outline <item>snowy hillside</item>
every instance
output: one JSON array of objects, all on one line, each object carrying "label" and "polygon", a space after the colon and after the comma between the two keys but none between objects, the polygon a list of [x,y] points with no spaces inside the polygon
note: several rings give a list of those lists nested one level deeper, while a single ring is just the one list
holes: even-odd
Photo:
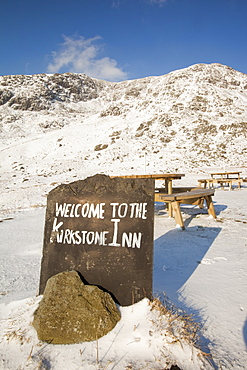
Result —
[{"label": "snowy hillside", "polygon": [[47,177],[59,182],[66,181],[72,177],[81,178],[99,172],[110,174],[118,167],[118,173],[171,172],[189,172],[209,166],[246,166],[247,140],[247,75],[220,64],[199,64],[161,76],[117,83],[112,83],[90,78],[83,74],[65,74],[22,76],[0,76],[1,158],[1,171],[5,173],[4,186],[8,183],[15,187],[24,182],[22,187],[34,185],[33,179],[38,175],[42,185],[47,183]]}]

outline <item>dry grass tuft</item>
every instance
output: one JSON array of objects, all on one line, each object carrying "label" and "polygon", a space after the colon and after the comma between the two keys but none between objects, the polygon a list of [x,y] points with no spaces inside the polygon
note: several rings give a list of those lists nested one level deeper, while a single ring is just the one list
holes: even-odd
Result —
[{"label": "dry grass tuft", "polygon": [[8,330],[4,335],[4,337],[7,342],[14,340],[18,341],[22,346],[25,342],[26,343],[30,342],[30,338],[26,336],[26,330],[16,329],[18,330]]},{"label": "dry grass tuft", "polygon": [[157,327],[157,330],[166,332],[172,340],[171,344],[172,343],[179,343],[183,349],[183,343],[186,343],[192,346],[198,351],[198,356],[200,357],[207,363],[214,367],[214,361],[211,354],[205,352],[201,349],[202,339],[203,325],[195,321],[193,315],[188,315],[183,311],[178,309],[170,303],[168,299],[165,296],[165,303],[163,304],[160,299],[156,298],[150,302],[151,307],[151,311],[155,310],[160,313],[157,320],[155,323]]},{"label": "dry grass tuft", "polygon": [[159,311],[160,315],[166,318],[166,322],[167,324],[166,329],[172,337],[178,341],[178,336],[180,340],[184,340],[192,344],[196,344],[200,337],[199,333],[201,326],[199,323],[195,322],[192,315],[188,315],[184,312],[176,309],[172,309],[171,307],[167,307],[156,297],[151,303],[151,310]]}]

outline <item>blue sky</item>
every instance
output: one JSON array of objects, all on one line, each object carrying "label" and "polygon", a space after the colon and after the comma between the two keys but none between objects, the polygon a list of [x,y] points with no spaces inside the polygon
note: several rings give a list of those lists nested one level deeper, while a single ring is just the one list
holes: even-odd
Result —
[{"label": "blue sky", "polygon": [[118,81],[160,75],[198,63],[222,63],[247,74],[247,0],[42,0],[0,0],[0,75],[75,72],[85,73],[90,76],[111,81]]}]

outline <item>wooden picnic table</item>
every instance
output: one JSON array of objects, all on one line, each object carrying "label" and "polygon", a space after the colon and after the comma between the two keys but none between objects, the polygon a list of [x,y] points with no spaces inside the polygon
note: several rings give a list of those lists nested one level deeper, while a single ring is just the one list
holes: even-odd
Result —
[{"label": "wooden picnic table", "polygon": [[228,172],[227,171],[223,172],[219,172],[213,173],[210,174],[213,181],[213,183],[217,183],[221,185],[222,188],[225,185],[223,184],[227,184],[231,187],[229,188],[232,189],[232,184],[233,182],[237,182],[238,184],[238,188],[242,187],[241,186],[242,178],[240,177],[241,171],[232,171]]},{"label": "wooden picnic table", "polygon": [[225,184],[229,185],[231,191],[233,182],[239,183],[238,184],[238,188],[241,188],[241,184],[243,181],[240,174],[243,172],[239,171],[228,171],[230,172],[224,171],[226,172],[218,172],[212,173],[210,174],[211,178],[209,179],[198,180],[199,185],[200,187],[203,183],[205,188],[206,188],[207,184],[209,188],[214,186],[214,184],[220,184],[221,188],[223,188]]},{"label": "wooden picnic table", "polygon": [[185,228],[180,208],[180,203],[199,205],[201,209],[205,198],[207,205],[209,214],[216,218],[216,216],[212,200],[212,196],[214,195],[214,190],[208,190],[197,188],[186,187],[180,188],[172,188],[172,181],[175,180],[180,179],[186,174],[175,174],[167,173],[165,174],[131,175],[110,176],[112,177],[131,178],[151,178],[155,180],[164,180],[164,187],[155,189],[154,200],[166,203],[168,208],[169,216],[172,217],[174,212],[176,222],[180,225],[183,230]]},{"label": "wooden picnic table", "polygon": [[[151,178],[155,180],[164,180],[163,186],[164,184],[164,188],[163,195],[164,193],[168,194],[172,194],[173,192],[172,181],[180,179],[184,176],[185,176],[185,174],[171,173],[167,173],[163,174],[155,174],[135,175],[130,175],[110,176],[112,177],[131,178]],[[173,214],[171,205],[169,204],[168,205],[168,209],[169,215],[171,218]]]}]

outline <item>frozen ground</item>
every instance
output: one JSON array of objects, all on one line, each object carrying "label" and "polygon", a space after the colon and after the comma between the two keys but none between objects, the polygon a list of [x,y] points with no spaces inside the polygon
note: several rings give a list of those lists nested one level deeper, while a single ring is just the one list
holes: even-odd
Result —
[{"label": "frozen ground", "polygon": [[[2,212],[0,225],[1,239],[0,256],[1,284],[0,309],[1,315],[0,338],[0,367],[4,369],[119,369],[165,369],[176,363],[182,369],[205,369],[211,367],[202,358],[190,341],[182,335],[180,318],[174,320],[175,324],[171,329],[171,323],[174,318],[171,314],[160,315],[160,310],[150,310],[150,303],[147,299],[129,307],[120,307],[122,318],[113,331],[96,342],[62,346],[40,343],[31,324],[32,314],[40,299],[37,295],[42,248],[45,207],[29,208],[16,212]],[[185,231],[176,228],[175,221],[169,218],[163,208],[157,205],[155,215],[154,272],[154,294],[183,310],[188,314],[193,314],[195,321],[203,325],[201,343],[203,351],[211,353],[210,362],[213,367],[220,369],[247,369],[247,272],[246,268],[247,254],[247,187],[231,191],[217,189],[214,198],[217,221],[209,217],[205,209],[202,214],[196,206],[183,208],[186,227]],[[187,175],[179,184],[194,184],[199,174]],[[30,191],[30,198],[37,193]]]}]

